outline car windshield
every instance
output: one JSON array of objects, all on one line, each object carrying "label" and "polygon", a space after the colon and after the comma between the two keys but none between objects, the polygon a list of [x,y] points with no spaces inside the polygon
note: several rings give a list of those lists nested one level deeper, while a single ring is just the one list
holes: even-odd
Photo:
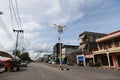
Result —
[{"label": "car windshield", "polygon": [[0,0],[0,62],[0,80],[120,80],[120,0]]}]

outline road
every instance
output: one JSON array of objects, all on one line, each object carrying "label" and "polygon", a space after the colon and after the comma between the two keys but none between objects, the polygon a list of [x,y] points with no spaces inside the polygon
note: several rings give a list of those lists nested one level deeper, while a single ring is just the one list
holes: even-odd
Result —
[{"label": "road", "polygon": [[45,64],[41,63],[32,63],[30,64],[29,65],[29,66],[25,68],[23,68],[18,72],[7,72],[0,74],[0,80],[120,80],[120,71],[119,71],[104,69],[93,68],[85,67],[69,66],[70,70],[66,71],[62,71],[58,70],[58,67]]}]

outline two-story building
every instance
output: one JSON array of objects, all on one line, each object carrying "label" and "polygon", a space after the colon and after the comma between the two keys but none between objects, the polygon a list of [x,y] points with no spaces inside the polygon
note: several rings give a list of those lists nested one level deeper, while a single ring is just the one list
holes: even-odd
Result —
[{"label": "two-story building", "polygon": [[77,51],[79,46],[73,45],[63,45],[62,48],[62,58],[64,61],[64,63],[67,63],[68,57],[68,56],[72,55],[70,54],[76,51]]},{"label": "two-story building", "polygon": [[80,54],[82,51],[82,54],[78,55],[77,56],[77,63],[79,64],[83,64],[84,66],[88,65],[89,67],[90,63],[94,62],[93,61],[93,55],[92,51],[94,50],[98,50],[97,49],[96,39],[100,38],[106,35],[106,34],[101,33],[91,32],[86,31],[84,32],[83,33],[79,35],[80,45],[79,46]]},{"label": "two-story building", "polygon": [[[62,43],[56,43],[53,48],[53,54],[56,60],[57,59],[60,57],[60,51],[62,52],[63,51],[59,49],[63,49],[62,48],[63,43],[62,45]],[[61,45],[61,48],[60,47]]]},{"label": "two-story building", "polygon": [[100,38],[96,40],[98,46],[98,50],[97,51],[93,51],[94,55],[94,61],[95,63],[99,63],[103,66],[114,67],[115,68],[120,67],[120,30],[113,32],[104,37]]}]

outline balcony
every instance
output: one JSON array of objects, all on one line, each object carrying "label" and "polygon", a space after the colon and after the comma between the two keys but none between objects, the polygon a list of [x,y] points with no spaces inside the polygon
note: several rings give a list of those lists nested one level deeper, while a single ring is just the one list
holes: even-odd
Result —
[{"label": "balcony", "polygon": [[114,48],[102,49],[97,51],[93,51],[94,54],[103,54],[109,52],[109,53],[113,53],[120,52],[120,47],[114,47]]}]

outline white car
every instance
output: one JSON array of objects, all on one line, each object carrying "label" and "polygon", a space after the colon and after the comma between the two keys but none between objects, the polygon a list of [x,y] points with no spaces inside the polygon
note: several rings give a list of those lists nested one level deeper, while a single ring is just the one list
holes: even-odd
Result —
[{"label": "white car", "polygon": [[21,62],[20,66],[23,67],[27,67],[28,63],[26,62]]}]

